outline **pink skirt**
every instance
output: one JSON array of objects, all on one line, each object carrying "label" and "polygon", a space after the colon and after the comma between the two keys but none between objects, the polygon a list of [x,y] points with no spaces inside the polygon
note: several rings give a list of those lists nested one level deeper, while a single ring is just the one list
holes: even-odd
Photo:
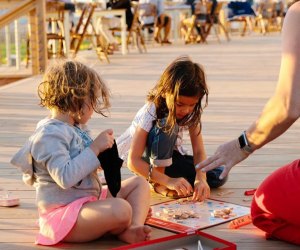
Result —
[{"label": "pink skirt", "polygon": [[[40,229],[35,241],[35,244],[46,245],[53,245],[58,243],[64,239],[71,230],[75,224],[80,210],[83,205],[88,202],[93,202],[99,199],[93,196],[88,197],[84,197],[74,201],[66,206],[60,207],[54,210],[44,212],[39,215],[39,225]],[[102,188],[100,199],[101,200],[105,199],[107,194],[107,188]]]}]

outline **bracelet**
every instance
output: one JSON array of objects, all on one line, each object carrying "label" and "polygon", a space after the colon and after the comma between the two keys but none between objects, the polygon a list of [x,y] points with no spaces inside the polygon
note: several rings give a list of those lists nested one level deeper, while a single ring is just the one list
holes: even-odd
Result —
[{"label": "bracelet", "polygon": [[195,166],[196,171],[199,167],[200,163],[199,163],[195,165]]},{"label": "bracelet", "polygon": [[147,181],[150,182],[153,169],[153,164],[150,164],[149,166],[149,170],[148,174]]}]

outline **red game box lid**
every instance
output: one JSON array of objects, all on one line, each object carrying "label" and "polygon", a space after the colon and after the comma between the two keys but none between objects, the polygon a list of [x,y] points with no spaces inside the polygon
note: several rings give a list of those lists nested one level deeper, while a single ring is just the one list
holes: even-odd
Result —
[{"label": "red game box lid", "polygon": [[130,249],[149,250],[157,250],[186,249],[202,249],[198,246],[200,245],[199,240],[203,250],[236,250],[236,246],[235,244],[200,231],[196,231],[198,232],[183,233],[171,236],[161,238],[123,246],[117,248],[113,248],[113,250],[126,250]]}]

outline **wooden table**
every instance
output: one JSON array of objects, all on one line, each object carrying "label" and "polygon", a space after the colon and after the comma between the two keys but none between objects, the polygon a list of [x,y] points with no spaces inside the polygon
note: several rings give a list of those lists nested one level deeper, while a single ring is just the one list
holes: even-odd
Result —
[{"label": "wooden table", "polygon": [[126,32],[127,28],[126,21],[126,9],[106,9],[96,8],[94,11],[92,18],[92,21],[95,28],[98,19],[107,16],[105,17],[114,16],[119,16],[121,19],[121,50],[123,55],[127,54],[126,37]]},{"label": "wooden table", "polygon": [[188,17],[191,16],[191,9],[190,5],[180,4],[181,5],[177,5],[165,6],[165,13],[170,15],[172,19],[172,24],[171,29],[173,32],[173,36],[174,42],[177,42],[179,39],[179,31],[180,27],[181,17],[184,16]]}]

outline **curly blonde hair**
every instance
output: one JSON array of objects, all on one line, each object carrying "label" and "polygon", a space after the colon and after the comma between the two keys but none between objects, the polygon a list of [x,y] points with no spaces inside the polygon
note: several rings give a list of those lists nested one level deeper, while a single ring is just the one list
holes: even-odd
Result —
[{"label": "curly blonde hair", "polygon": [[[156,108],[157,118],[161,119],[166,117],[166,122],[163,128],[165,132],[171,132],[177,122],[176,117],[175,103],[179,96],[198,97],[198,101],[191,114],[190,114],[181,121],[179,125],[190,127],[200,124],[200,130],[201,128],[201,115],[208,102],[208,88],[204,71],[201,65],[192,61],[188,56],[181,56],[174,60],[164,71],[154,88],[148,93],[147,100],[154,103]],[[166,94],[172,94],[173,98],[173,105],[168,109],[165,98]],[[204,104],[201,103],[204,98]]]},{"label": "curly blonde hair", "polygon": [[109,100],[110,96],[109,90],[97,72],[93,69],[77,61],[65,60],[59,60],[48,67],[44,75],[43,80],[38,87],[38,94],[40,98],[40,105],[49,109],[55,108],[60,112],[73,114],[79,117],[83,114],[82,109],[85,100],[89,96],[92,107],[95,112],[105,116],[104,111],[108,111],[110,104]]}]

